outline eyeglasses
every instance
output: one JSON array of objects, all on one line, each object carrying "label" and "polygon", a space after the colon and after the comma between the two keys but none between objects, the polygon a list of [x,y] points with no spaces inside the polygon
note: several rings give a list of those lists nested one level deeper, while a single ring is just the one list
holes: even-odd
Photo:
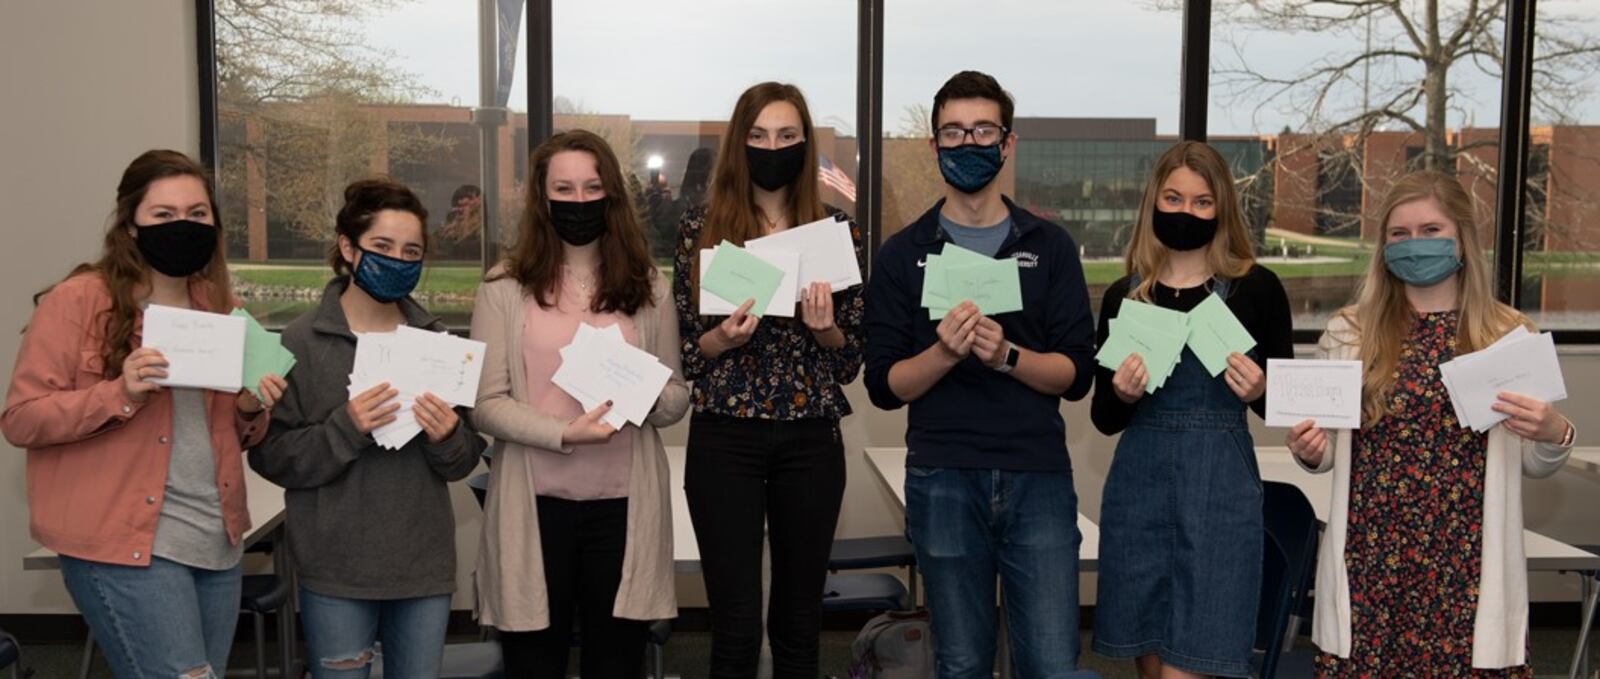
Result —
[{"label": "eyeglasses", "polygon": [[1008,128],[998,125],[985,123],[969,128],[964,128],[952,125],[939,128],[936,133],[938,144],[943,147],[950,147],[959,146],[970,136],[975,144],[982,146],[992,146],[1002,141],[1009,132]]}]

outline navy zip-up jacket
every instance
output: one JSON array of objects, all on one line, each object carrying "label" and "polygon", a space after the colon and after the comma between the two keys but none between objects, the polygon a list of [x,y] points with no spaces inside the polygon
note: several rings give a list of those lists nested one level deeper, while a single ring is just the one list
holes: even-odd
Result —
[{"label": "navy zip-up jacket", "polygon": [[[1065,425],[1059,409],[1061,398],[1076,401],[1088,394],[1093,380],[1094,328],[1083,271],[1076,245],[1064,229],[1004,200],[1011,216],[1011,231],[995,258],[1017,258],[1024,310],[992,316],[1003,328],[1007,341],[1035,352],[1065,354],[1076,366],[1076,378],[1063,395],[1042,394],[1014,378],[983,366],[974,354],[961,361],[923,396],[910,404],[907,430],[908,466],[1067,472],[1071,467],[1066,448]],[[894,363],[913,357],[937,343],[936,325],[920,302],[927,254],[939,254],[950,238],[937,223],[943,199],[919,219],[881,245],[866,292],[865,383],[873,404],[888,411],[907,405],[890,390],[888,375]]]}]

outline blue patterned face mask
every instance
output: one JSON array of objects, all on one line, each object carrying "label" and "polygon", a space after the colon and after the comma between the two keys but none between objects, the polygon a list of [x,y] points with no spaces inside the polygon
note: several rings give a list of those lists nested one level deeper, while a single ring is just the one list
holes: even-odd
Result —
[{"label": "blue patterned face mask", "polygon": [[1461,258],[1457,253],[1457,241],[1451,238],[1415,238],[1388,243],[1383,249],[1384,262],[1387,269],[1404,283],[1417,287],[1430,287],[1443,281],[1462,266]]},{"label": "blue patterned face mask", "polygon": [[354,268],[353,283],[379,303],[390,303],[400,300],[410,294],[419,281],[423,264],[421,260],[406,261],[381,254],[356,246],[361,255]]},{"label": "blue patterned face mask", "polygon": [[946,148],[938,148],[938,165],[944,180],[953,187],[964,193],[977,193],[993,181],[999,173],[1004,161],[1001,153],[1003,144],[984,146],[972,144]]}]

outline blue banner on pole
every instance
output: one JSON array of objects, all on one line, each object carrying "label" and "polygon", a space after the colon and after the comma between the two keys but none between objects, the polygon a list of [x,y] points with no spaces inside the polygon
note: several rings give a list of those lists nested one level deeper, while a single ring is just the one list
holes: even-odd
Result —
[{"label": "blue banner on pole", "polygon": [[505,108],[508,103],[516,66],[519,26],[525,0],[497,0],[497,23],[498,69],[496,83],[496,106]]}]

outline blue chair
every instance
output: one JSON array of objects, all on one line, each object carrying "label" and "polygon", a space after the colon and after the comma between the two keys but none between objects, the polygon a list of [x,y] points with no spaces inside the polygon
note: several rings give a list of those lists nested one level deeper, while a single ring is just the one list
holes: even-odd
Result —
[{"label": "blue chair", "polygon": [[[886,568],[907,568],[907,579],[904,588],[908,596],[908,606],[915,606],[917,587],[917,573],[914,547],[902,534],[871,537],[836,539],[832,544],[828,569],[832,574],[844,570],[862,570]],[[886,581],[882,586],[887,587]]]},{"label": "blue chair", "polygon": [[1310,653],[1285,655],[1299,629],[1298,614],[1307,597],[1315,570],[1319,524],[1310,503],[1299,489],[1289,483],[1264,482],[1262,507],[1264,523],[1262,579],[1254,647],[1260,652],[1251,659],[1261,679],[1273,679],[1282,668],[1288,675],[1309,677],[1314,675]]},{"label": "blue chair", "polygon": [[[255,667],[257,679],[264,679],[268,676],[266,670],[266,615],[273,612],[283,616],[290,599],[292,587],[288,579],[276,574],[243,575],[241,586],[241,610],[250,614],[253,618],[255,653]],[[289,676],[289,648],[292,643],[291,639],[280,639],[280,676]]]},{"label": "blue chair", "polygon": [[24,674],[20,667],[20,658],[21,654],[20,645],[15,638],[4,630],[0,628],[0,670],[10,667],[12,679],[19,679],[24,676],[31,676],[31,672]]},{"label": "blue chair", "polygon": [[822,601],[822,612],[827,613],[903,610],[910,609],[910,599],[907,589],[895,575],[883,573],[850,573],[829,575],[825,582]]}]

